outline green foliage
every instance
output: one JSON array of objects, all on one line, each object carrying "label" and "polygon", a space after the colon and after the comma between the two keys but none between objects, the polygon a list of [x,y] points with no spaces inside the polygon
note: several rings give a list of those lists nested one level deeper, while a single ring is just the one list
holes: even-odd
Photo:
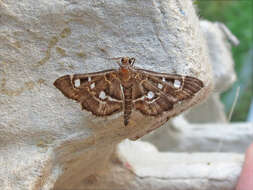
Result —
[{"label": "green foliage", "polygon": [[233,102],[234,96],[238,84],[241,88],[239,99],[236,105],[234,113],[231,121],[245,121],[247,116],[252,96],[253,89],[252,72],[249,74],[247,81],[244,76],[239,76],[244,74],[243,70],[252,69],[252,60],[249,61],[250,51],[253,47],[253,36],[252,38],[253,30],[253,2],[250,0],[219,0],[215,1],[207,0],[199,0],[194,3],[198,6],[199,10],[200,17],[204,18],[211,21],[219,21],[224,23],[240,41],[240,43],[237,47],[233,47],[232,51],[235,62],[235,68],[238,78],[238,82],[233,86],[231,90],[223,94],[222,100],[225,104],[226,110],[228,113],[230,109]]}]

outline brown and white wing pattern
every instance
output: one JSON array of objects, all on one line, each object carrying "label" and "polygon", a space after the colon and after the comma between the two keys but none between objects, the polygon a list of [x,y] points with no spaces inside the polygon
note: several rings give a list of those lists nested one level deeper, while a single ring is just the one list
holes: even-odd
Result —
[{"label": "brown and white wing pattern", "polygon": [[57,79],[54,83],[55,87],[59,89],[65,96],[81,103],[82,109],[92,112],[95,116],[107,116],[117,112],[122,111],[123,105],[122,101],[123,97],[122,91],[120,86],[120,82],[117,77],[117,70],[107,70],[100,72],[83,74],[67,75],[61,77]]},{"label": "brown and white wing pattern", "polygon": [[144,115],[157,116],[165,112],[172,110],[174,105],[178,103],[183,100],[190,99],[204,86],[202,81],[196,78],[188,76],[183,76],[175,74],[158,73],[141,69],[135,69],[135,79],[133,83],[133,100],[134,108],[139,111]]}]

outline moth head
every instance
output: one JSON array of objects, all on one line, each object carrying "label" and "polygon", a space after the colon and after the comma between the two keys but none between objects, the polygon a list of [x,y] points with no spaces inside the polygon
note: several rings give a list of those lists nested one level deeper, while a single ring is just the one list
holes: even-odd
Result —
[{"label": "moth head", "polygon": [[135,61],[135,58],[126,57],[122,57],[120,60],[120,66],[123,67],[133,66]]}]

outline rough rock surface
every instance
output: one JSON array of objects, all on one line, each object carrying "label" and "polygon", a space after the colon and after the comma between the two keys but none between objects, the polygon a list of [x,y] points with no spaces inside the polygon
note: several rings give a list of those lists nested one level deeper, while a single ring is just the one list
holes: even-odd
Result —
[{"label": "rough rock surface", "polygon": [[158,129],[153,133],[142,138],[144,140],[150,142],[157,147],[158,150],[164,152],[170,151],[171,152],[229,152],[244,153],[249,145],[252,141],[253,135],[253,123],[217,123],[195,124],[190,123],[181,115],[170,120],[169,124],[166,125]]},{"label": "rough rock surface", "polygon": [[[40,189],[47,190],[52,188],[57,189],[75,189],[86,180],[93,182],[92,174],[105,171],[116,145],[125,138],[136,138],[161,125],[172,115],[177,114],[205,98],[212,87],[212,76],[207,51],[197,17],[190,0],[166,1],[168,0],[140,1],[121,0],[103,1],[42,0],[36,1],[31,0],[21,1],[0,1],[0,125],[0,166],[0,189]],[[102,57],[118,57],[121,56],[134,56],[137,60],[136,66],[159,72],[176,73],[198,77],[204,82],[205,87],[193,100],[186,102],[179,106],[171,113],[165,116],[158,121],[144,117],[140,113],[133,114],[133,124],[127,128],[122,125],[122,115],[118,115],[108,118],[96,118],[89,113],[81,111],[79,104],[64,97],[53,85],[54,80],[60,76],[67,74],[93,72],[118,67],[115,63],[107,60]]]},{"label": "rough rock surface", "polygon": [[185,189],[204,190],[230,190],[234,189],[241,167],[243,160],[243,155],[232,153],[160,153],[154,146],[149,143],[140,141],[131,142],[126,140],[119,145],[117,151],[124,159],[119,160],[118,158],[114,157],[111,158],[106,169],[89,176],[79,186],[80,189],[105,189],[123,190],[134,189],[147,190],[145,189],[158,190],[168,189],[171,190]]},{"label": "rough rock surface", "polygon": [[[236,74],[234,70],[234,63],[233,58],[231,52],[231,45],[238,45],[239,42],[233,34],[226,28],[224,24],[218,22],[214,23],[207,21],[202,20],[200,23],[201,28],[204,34],[208,47],[209,56],[213,71],[214,89],[212,93],[204,103],[199,105],[195,106],[195,108],[186,113],[185,116],[189,122],[198,123],[227,123],[228,121],[227,117],[224,110],[224,107],[220,99],[220,94],[228,89],[236,80]],[[208,112],[210,114],[205,114]]]}]

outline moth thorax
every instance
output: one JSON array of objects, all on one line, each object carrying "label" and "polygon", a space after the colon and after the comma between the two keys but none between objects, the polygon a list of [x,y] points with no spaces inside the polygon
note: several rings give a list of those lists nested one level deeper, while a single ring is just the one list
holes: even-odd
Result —
[{"label": "moth thorax", "polygon": [[130,73],[128,69],[123,67],[121,67],[120,71],[122,78],[122,80],[126,81],[130,79]]}]

